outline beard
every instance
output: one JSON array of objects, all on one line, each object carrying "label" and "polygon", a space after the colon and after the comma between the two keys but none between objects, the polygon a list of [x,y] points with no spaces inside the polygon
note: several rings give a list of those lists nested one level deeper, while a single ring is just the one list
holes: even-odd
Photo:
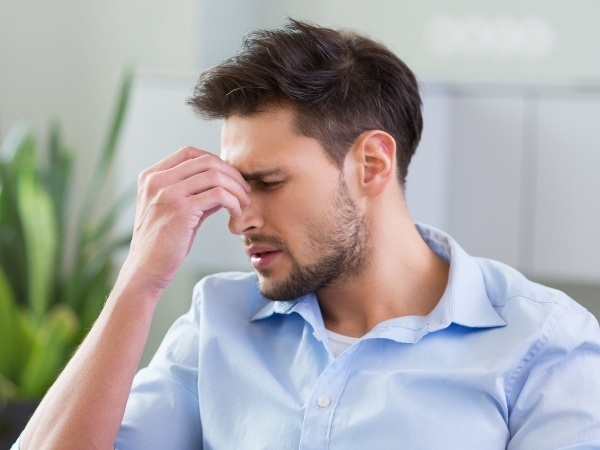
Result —
[{"label": "beard", "polygon": [[359,275],[367,266],[369,261],[370,239],[367,220],[352,199],[342,176],[340,176],[338,188],[329,209],[320,217],[306,223],[307,238],[303,245],[314,258],[310,263],[300,264],[291,252],[285,241],[275,236],[263,235],[256,235],[251,238],[243,237],[245,245],[262,243],[275,246],[290,257],[292,264],[289,274],[284,280],[276,281],[267,279],[272,270],[266,269],[257,270],[259,277],[259,290],[264,297],[271,300],[292,300],[336,282]]}]

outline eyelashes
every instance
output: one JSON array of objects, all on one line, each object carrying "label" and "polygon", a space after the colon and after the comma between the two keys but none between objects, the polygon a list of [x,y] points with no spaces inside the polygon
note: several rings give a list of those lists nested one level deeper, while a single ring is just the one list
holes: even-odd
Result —
[{"label": "eyelashes", "polygon": [[255,186],[254,187],[260,190],[275,190],[282,187],[285,184],[286,180],[271,181],[257,180],[256,180],[251,183]]}]

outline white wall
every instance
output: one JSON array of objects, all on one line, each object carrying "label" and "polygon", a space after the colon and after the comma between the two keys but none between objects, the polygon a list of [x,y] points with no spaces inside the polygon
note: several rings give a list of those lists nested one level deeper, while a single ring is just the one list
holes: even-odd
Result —
[{"label": "white wall", "polygon": [[[82,181],[106,127],[122,71],[127,64],[149,71],[195,74],[204,67],[230,55],[238,47],[243,33],[254,27],[280,25],[286,15],[335,27],[344,26],[366,33],[390,46],[411,66],[421,80],[484,81],[576,82],[591,84],[600,82],[600,29],[597,25],[600,9],[599,0],[511,0],[482,2],[478,0],[305,0],[301,2],[288,0],[96,0],[79,2],[74,0],[0,0],[0,136],[4,135],[11,123],[22,118],[41,130],[51,117],[61,120],[68,142],[78,150]],[[550,49],[539,57],[527,58],[517,51],[503,56],[496,53],[493,45],[471,52],[463,50],[486,34],[486,26],[507,19],[509,24],[520,26],[531,18],[541,18],[551,25],[553,40]],[[463,46],[445,54],[429,44],[427,30],[433,19],[441,14],[469,32],[458,37]],[[151,337],[148,356],[177,311],[167,300],[161,304],[155,332]],[[183,274],[166,295],[176,299],[182,309],[186,307],[195,275]],[[424,220],[444,224],[446,212],[439,209],[433,217],[423,212]],[[424,168],[416,164],[413,177]]]},{"label": "white wall", "polygon": [[375,39],[383,42],[405,60],[421,79],[428,81],[461,81],[574,82],[598,83],[600,79],[600,27],[596,26],[600,13],[600,3],[596,0],[498,0],[492,1],[470,0],[369,0],[305,0],[301,2],[265,0],[277,16],[290,15],[327,26],[351,28],[368,34]]},{"label": "white wall", "polygon": [[[332,26],[354,28],[386,43],[408,62],[422,80],[534,81],[599,83],[600,76],[600,28],[596,26],[596,18],[600,16],[600,3],[596,0],[533,0],[526,2],[519,0],[484,2],[476,0],[434,0],[423,2],[416,0],[306,0],[300,3],[289,0],[182,0],[175,2],[164,0],[115,0],[78,2],[74,0],[0,0],[0,137],[15,120],[24,119],[41,129],[52,118],[59,118],[71,144],[84,154],[80,159],[88,161],[99,145],[107,124],[121,73],[127,64],[146,70],[193,73],[231,54],[238,48],[242,35],[253,27],[280,25],[287,15]],[[522,26],[528,19],[544,19],[551,27],[554,40],[550,50],[540,57],[529,59],[518,53],[499,56],[489,49],[470,53],[441,54],[428,44],[427,29],[434,17],[449,17],[472,32],[461,37],[466,45],[477,38],[477,24],[489,25],[499,20]]]},{"label": "white wall", "polygon": [[69,142],[80,151],[90,155],[98,148],[111,112],[120,78],[126,65],[169,71],[190,71],[196,68],[197,57],[196,44],[198,21],[198,4],[197,0],[159,1],[124,0],[85,1],[64,0],[0,0],[0,135],[4,135],[11,124],[17,120],[26,120],[39,129],[44,127],[52,117],[60,119]]},{"label": "white wall", "polygon": [[[0,0],[0,137],[17,119],[24,119],[40,127],[56,116],[62,122],[70,142],[84,153],[93,152],[98,146],[107,123],[119,78],[127,63],[143,69],[176,72],[197,72],[203,67],[229,55],[237,48],[242,35],[252,27],[278,25],[288,15],[329,25],[349,27],[368,33],[387,44],[404,58],[422,80],[501,80],[598,83],[600,77],[600,31],[595,21],[600,15],[600,3],[596,0],[533,0],[526,2],[519,0],[484,2],[476,0],[433,0],[425,2],[414,0],[306,0],[302,2],[267,0],[182,0],[175,2],[164,0],[115,0],[78,2],[74,0]],[[508,19],[510,24],[522,25],[528,19],[544,19],[551,27],[554,39],[551,49],[540,58],[526,58],[517,52],[500,57],[491,50],[472,53],[456,51],[453,55],[442,55],[428,44],[427,27],[439,16],[450,17],[471,31],[462,41],[476,40],[477,24],[493,24],[495,20]]]}]

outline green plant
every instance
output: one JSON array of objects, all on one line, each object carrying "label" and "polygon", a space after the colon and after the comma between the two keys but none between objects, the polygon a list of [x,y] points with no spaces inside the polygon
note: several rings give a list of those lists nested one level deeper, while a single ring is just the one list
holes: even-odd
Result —
[{"label": "green plant", "polygon": [[[41,398],[94,321],[112,286],[116,251],[129,244],[130,236],[115,236],[115,222],[123,208],[131,199],[131,192],[121,197],[100,217],[96,214],[108,173],[113,161],[129,97],[132,75],[127,73],[121,86],[117,108],[98,162],[88,185],[81,208],[75,208],[71,198],[74,169],[73,152],[63,144],[58,126],[52,125],[45,163],[41,163],[35,139],[25,126],[14,126],[0,145],[0,401]],[[76,227],[68,226],[72,217],[78,217]]]}]

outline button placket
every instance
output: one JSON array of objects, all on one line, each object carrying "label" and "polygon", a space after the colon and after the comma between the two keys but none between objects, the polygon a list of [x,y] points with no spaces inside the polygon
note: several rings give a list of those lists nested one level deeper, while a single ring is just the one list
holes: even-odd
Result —
[{"label": "button placket", "polygon": [[330,429],[336,407],[336,402],[343,390],[349,374],[356,351],[356,347],[352,347],[337,358],[322,372],[314,386],[306,409],[303,424],[303,428],[300,445],[300,450],[313,450],[326,448],[329,444]]}]

